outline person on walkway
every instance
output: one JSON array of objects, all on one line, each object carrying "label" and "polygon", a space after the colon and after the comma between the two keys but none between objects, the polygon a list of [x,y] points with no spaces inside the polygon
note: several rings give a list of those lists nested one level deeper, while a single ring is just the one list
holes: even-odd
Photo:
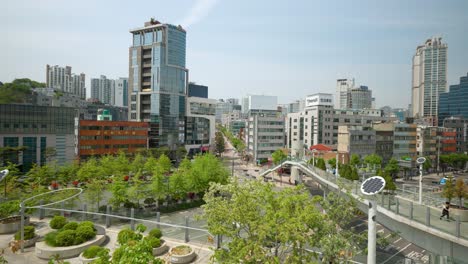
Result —
[{"label": "person on walkway", "polygon": [[446,202],[444,206],[443,204],[442,216],[440,218],[441,221],[443,217],[446,216],[447,216],[447,221],[449,221],[449,211],[450,203],[448,202]]}]

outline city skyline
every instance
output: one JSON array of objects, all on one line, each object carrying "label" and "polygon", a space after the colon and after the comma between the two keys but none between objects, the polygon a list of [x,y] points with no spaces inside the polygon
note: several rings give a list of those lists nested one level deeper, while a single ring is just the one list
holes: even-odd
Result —
[{"label": "city skyline", "polygon": [[38,3],[25,0],[3,3],[7,24],[0,29],[7,41],[0,44],[2,56],[8,63],[0,64],[0,81],[8,82],[16,78],[25,77],[45,82],[44,65],[69,65],[88,76],[86,87],[90,97],[90,78],[102,75],[114,77],[128,76],[128,49],[131,44],[127,32],[152,17],[164,23],[181,24],[187,31],[187,67],[190,71],[188,80],[210,86],[210,98],[242,97],[248,93],[279,96],[279,103],[288,103],[317,92],[334,93],[336,80],[342,78],[355,78],[372,88],[378,106],[407,107],[411,100],[411,62],[417,46],[433,36],[440,36],[449,45],[447,84],[452,85],[468,72],[468,56],[464,48],[467,38],[463,33],[467,29],[468,19],[463,12],[468,7],[468,3],[460,1],[441,3],[434,1],[425,2],[424,11],[418,2],[407,3],[402,1],[375,4],[369,0],[358,5],[351,3],[340,3],[300,2],[291,7],[287,3],[204,1],[187,1],[180,4],[161,2],[145,2],[146,9],[140,10],[137,5],[123,3],[107,14],[95,12],[111,2],[95,2],[66,3],[51,1]]}]

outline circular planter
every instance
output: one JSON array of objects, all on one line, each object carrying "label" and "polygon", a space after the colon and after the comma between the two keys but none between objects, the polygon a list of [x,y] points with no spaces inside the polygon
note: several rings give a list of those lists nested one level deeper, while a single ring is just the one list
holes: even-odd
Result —
[{"label": "circular planter", "polygon": [[[0,234],[4,234],[13,233],[19,230],[20,228],[21,217],[19,216],[11,216],[1,219],[0,220]],[[24,222],[24,226],[29,225],[29,220],[30,220],[29,216],[25,216]],[[6,222],[7,223],[2,223],[2,222]]]},{"label": "circular planter", "polygon": [[152,252],[153,256],[158,256],[162,255],[167,252],[169,248],[164,240],[161,240],[161,246],[156,248],[153,248]]},{"label": "circular planter", "polygon": [[93,245],[101,246],[106,240],[105,230],[102,226],[94,225],[97,230],[97,234],[95,238],[91,240],[85,242],[79,245],[70,246],[66,247],[52,247],[47,245],[45,242],[46,241],[36,242],[35,253],[38,258],[45,259],[50,259],[57,255],[62,259],[70,258],[79,256],[84,250]]},{"label": "circular planter", "polygon": [[[31,247],[35,245],[35,244],[39,238],[40,237],[36,235],[36,236],[31,239],[27,240],[24,240],[24,244],[23,242],[24,248],[26,248]],[[11,242],[15,242],[17,240],[13,239],[12,238]]]},{"label": "circular planter", "polygon": [[460,217],[460,221],[463,222],[468,222],[468,210],[466,209],[464,209],[454,208],[453,207],[449,209],[450,211],[450,216],[456,219],[458,218],[456,217]]},{"label": "circular planter", "polygon": [[79,259],[82,263],[83,264],[87,264],[93,262],[95,260],[99,259],[99,257],[91,258],[86,258],[83,256],[83,252],[79,255]]},{"label": "circular planter", "polygon": [[174,255],[172,251],[176,248],[172,248],[170,252],[170,256],[171,256],[170,262],[173,264],[187,264],[191,262],[196,256],[196,254],[194,250],[190,247],[190,251],[188,254],[182,255]]}]

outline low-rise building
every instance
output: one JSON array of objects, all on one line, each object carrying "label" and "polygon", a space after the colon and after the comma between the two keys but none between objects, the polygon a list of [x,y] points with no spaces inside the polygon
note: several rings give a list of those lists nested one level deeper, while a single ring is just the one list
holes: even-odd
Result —
[{"label": "low-rise building", "polygon": [[[376,154],[383,156],[383,160],[387,162],[388,156],[383,154],[388,152],[382,148],[388,144],[386,144],[389,140],[391,138],[393,142],[393,146],[392,157],[398,160],[404,157],[409,157],[414,160],[417,156],[416,147],[417,124],[395,123],[376,123],[371,126],[376,132]],[[379,142],[382,138],[384,142]]]},{"label": "low-rise building", "polygon": [[456,141],[456,152],[459,153],[463,153],[467,154],[468,148],[468,119],[461,117],[448,117],[450,118],[445,118],[443,121],[443,126],[447,128],[451,128],[455,129],[456,135],[455,139]]},{"label": "low-rise building", "polygon": [[374,154],[376,149],[376,131],[370,127],[364,126],[339,126],[338,131],[338,149],[337,149],[340,154],[344,154],[345,160],[349,160],[350,156],[354,154],[360,156],[358,157],[363,158],[368,155]]},{"label": "low-rise building", "polygon": [[[54,160],[60,165],[73,161],[75,156],[74,151],[75,146],[74,139],[74,126],[75,108],[31,105],[9,104],[0,104],[0,147],[26,147],[19,155],[8,157],[4,162],[10,161],[20,165],[20,169],[24,172],[28,171],[34,164],[40,165],[44,165],[48,162]],[[50,153],[55,154],[48,158],[47,149],[51,149]]]},{"label": "low-rise building", "polygon": [[200,152],[204,147],[208,147],[213,144],[215,135],[215,122],[217,101],[213,99],[209,99],[200,97],[187,97],[186,117],[185,126],[185,146],[187,150],[191,155]]},{"label": "low-rise building", "polygon": [[79,159],[86,159],[91,156],[98,155],[116,154],[120,151],[124,151],[126,153],[133,153],[139,149],[144,149],[148,148],[148,136],[149,124],[145,122],[117,121],[80,120],[76,120],[77,125],[75,129],[75,140],[77,143],[75,151]]}]

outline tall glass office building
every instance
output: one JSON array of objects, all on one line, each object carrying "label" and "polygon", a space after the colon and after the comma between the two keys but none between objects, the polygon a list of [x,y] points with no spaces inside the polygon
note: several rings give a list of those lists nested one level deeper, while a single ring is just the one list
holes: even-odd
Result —
[{"label": "tall glass office building", "polygon": [[468,72],[467,75],[460,78],[460,84],[456,85],[451,85],[449,91],[445,93],[441,93],[439,98],[439,102],[438,121],[441,127],[445,118],[453,116],[462,117],[466,119],[468,118]]},{"label": "tall glass office building", "polygon": [[153,19],[145,23],[144,27],[131,30],[133,37],[133,43],[129,50],[129,120],[150,122],[149,143],[149,148],[164,146],[174,147],[184,143],[184,126],[186,90],[188,83],[188,71],[186,67],[186,31],[180,26],[164,24]]}]

